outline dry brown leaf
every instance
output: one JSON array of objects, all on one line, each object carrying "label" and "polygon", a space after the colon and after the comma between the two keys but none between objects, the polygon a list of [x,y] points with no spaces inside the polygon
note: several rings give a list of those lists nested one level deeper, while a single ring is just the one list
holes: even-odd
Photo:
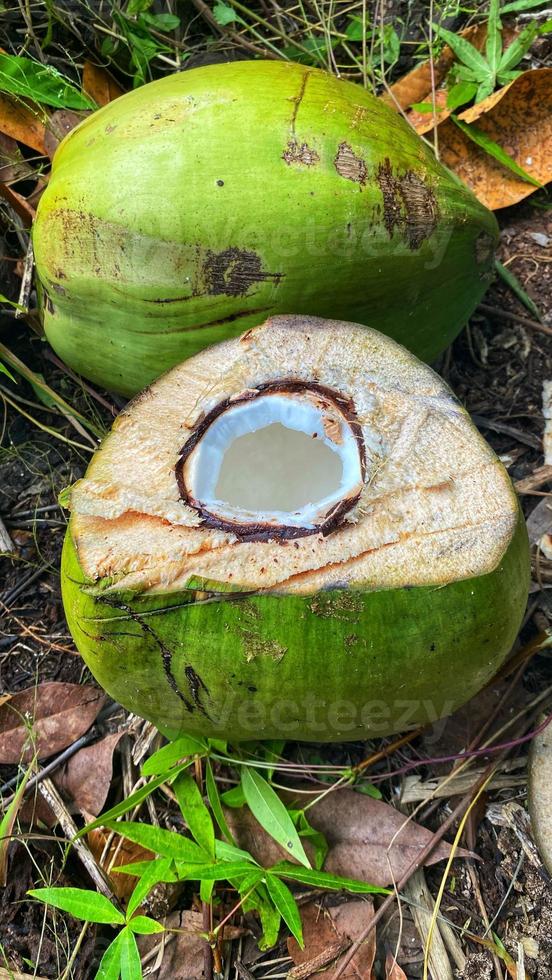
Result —
[{"label": "dry brown leaf", "polygon": [[[440,56],[433,63],[433,72],[430,60],[419,65],[392,85],[388,91],[383,93],[380,98],[392,107],[407,110],[413,103],[426,102],[432,101],[432,91],[434,86],[437,91],[443,83],[456,58],[451,48],[447,45],[443,49]],[[460,36],[469,42],[480,51],[484,49],[487,33],[487,25],[483,24],[474,25],[461,32]],[[518,31],[512,27],[505,24],[502,34],[504,47],[507,48],[517,35]],[[422,117],[424,124],[427,123],[428,117],[425,113]],[[431,128],[433,124],[430,116],[430,121],[427,129]]]},{"label": "dry brown leaf", "polygon": [[11,137],[0,132],[0,182],[9,183],[22,178],[29,174],[29,168],[24,161],[19,147],[16,141]]},{"label": "dry brown leaf", "polygon": [[[14,764],[20,761],[29,762],[34,753],[33,744],[36,740],[36,749],[39,758],[44,758],[61,751],[86,732],[94,721],[105,700],[105,695],[94,686],[55,682],[48,682],[14,694],[9,701],[0,706],[0,763],[5,764]],[[28,738],[29,728],[33,736],[32,740]]]},{"label": "dry brown leaf", "polygon": [[63,795],[82,812],[97,817],[104,807],[111,783],[113,767],[113,755],[116,747],[125,732],[118,732],[107,736],[90,746],[83,748],[70,758],[59,774],[54,774],[54,781]]},{"label": "dry brown leaf", "polygon": [[[445,46],[439,58],[433,62],[433,73],[431,62],[427,61],[419,65],[396,82],[385,92],[379,97],[385,102],[395,109],[399,107],[404,110],[408,109],[413,103],[428,101],[428,95],[431,95],[433,84],[437,88],[441,85],[450,69],[456,60],[453,52],[449,46]],[[473,26],[462,32],[461,36],[479,49],[484,45],[486,37],[486,24]]]},{"label": "dry brown leaf", "polygon": [[90,62],[86,61],[84,64],[82,80],[82,87],[85,93],[89,95],[99,106],[103,106],[122,95],[123,91],[117,83],[105,69]]},{"label": "dry brown leaf", "polygon": [[23,224],[27,227],[31,226],[34,220],[36,214],[35,210],[23,196],[14,190],[8,185],[4,183],[0,183],[0,196],[6,200],[21,219]]},{"label": "dry brown leaf", "polygon": [[[121,900],[126,902],[136,885],[137,877],[126,873],[110,873],[112,868],[136,862],[152,860],[155,856],[153,852],[136,843],[119,836],[101,828],[97,828],[87,833],[87,840],[91,851],[97,863],[108,873],[110,884],[115,895]],[[113,837],[105,856],[102,858],[107,841],[112,835]]]},{"label": "dry brown leaf", "polygon": [[[478,128],[501,147],[510,157],[532,177],[544,185],[552,179],[552,68],[543,68],[525,73],[487,99],[459,114],[459,118],[467,123],[475,123]],[[482,203],[494,210],[515,204],[535,191],[535,186],[518,177],[477,145],[449,119],[440,125],[438,130],[439,148],[441,161],[455,172],[471,188]]]},{"label": "dry brown leaf", "polygon": [[385,968],[385,980],[407,980],[407,976],[397,962],[391,952],[387,953]]},{"label": "dry brown leaf", "polygon": [[[205,941],[194,934],[197,922],[197,917],[195,913],[187,911],[171,913],[163,922],[167,930],[174,929],[181,929],[185,931],[174,934],[165,933],[166,944],[162,954],[161,965],[154,975],[156,980],[204,980],[204,959]],[[139,950],[142,957],[159,946],[164,936],[158,935],[142,936],[137,937]]]},{"label": "dry brown leaf", "polygon": [[32,109],[19,100],[11,99],[0,92],[0,131],[42,154],[45,154],[44,140],[45,136],[45,123],[48,115],[42,110]]},{"label": "dry brown leaf", "polygon": [[[301,980],[315,973],[316,979],[333,976],[338,969],[344,954],[352,942],[362,934],[374,914],[372,899],[352,901],[326,909],[313,901],[300,909],[303,928],[304,949],[300,948],[295,938],[291,937],[287,940],[288,951],[296,966],[288,974],[289,980]],[[375,928],[361,945],[342,975],[345,980],[370,980],[376,951],[376,935]]]},{"label": "dry brown leaf", "polygon": [[[389,804],[347,789],[331,792],[308,809],[309,823],[324,835],[330,847],[323,870],[339,875],[357,879],[381,886],[387,886],[399,879],[433,836],[430,831],[412,821],[406,822],[406,817]],[[284,852],[263,830],[246,807],[239,809],[225,809],[226,818],[239,846],[249,851],[259,863],[268,866],[282,859]],[[424,864],[429,865],[448,858],[451,846],[441,841]],[[285,795],[286,802],[294,800],[294,805],[301,805],[291,792]],[[306,853],[312,858],[313,851],[307,838],[304,842]],[[460,848],[456,853],[456,857],[467,857],[470,853]]]},{"label": "dry brown leaf", "polygon": [[45,150],[48,156],[52,159],[59,145],[66,135],[70,132],[92,112],[87,110],[79,111],[68,109],[59,109],[52,113],[47,123],[45,132],[44,143]]}]

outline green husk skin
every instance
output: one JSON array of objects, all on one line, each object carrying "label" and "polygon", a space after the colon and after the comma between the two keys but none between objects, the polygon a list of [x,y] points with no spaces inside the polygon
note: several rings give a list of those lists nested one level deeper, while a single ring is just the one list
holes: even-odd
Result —
[{"label": "green husk skin", "polygon": [[33,237],[37,268],[42,285],[46,336],[58,354],[76,371],[107,388],[132,396],[170,367],[211,344],[236,336],[273,314],[291,311],[374,324],[429,362],[452,341],[478,303],[492,276],[493,251],[498,232],[495,218],[456,177],[437,162],[431,150],[395,112],[358,86],[310,68],[281,62],[244,62],[195,69],[156,81],[102,108],[69,134],[56,153],[52,176],[39,206]]},{"label": "green husk skin", "polygon": [[80,568],[69,527],[62,560],[63,597],[68,622],[77,647],[99,683],[125,707],[154,722],[161,731],[172,736],[182,731],[239,740],[280,737],[314,741],[340,741],[382,735],[439,719],[469,699],[492,677],[513,645],[525,608],[529,576],[527,532],[520,512],[519,523],[500,564],[488,574],[443,585],[372,591],[330,591],[308,596],[215,594],[216,583],[190,583],[189,590],[150,598],[106,592],[101,583],[87,584]]}]

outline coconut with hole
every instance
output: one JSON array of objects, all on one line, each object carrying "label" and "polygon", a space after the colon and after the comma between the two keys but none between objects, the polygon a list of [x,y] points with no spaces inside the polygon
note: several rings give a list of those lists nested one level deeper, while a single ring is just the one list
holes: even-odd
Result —
[{"label": "coconut with hole", "polygon": [[470,698],[492,677],[514,643],[526,604],[529,573],[527,533],[508,474],[442,379],[390,338],[360,325],[301,316],[278,316],[226,343],[208,348],[164,375],[127,405],[69,497],[71,514],[62,563],[63,596],[68,622],[79,651],[101,685],[126,708],[152,721],[169,737],[184,732],[241,740],[278,737],[315,741],[337,741],[382,735],[436,721]]}]

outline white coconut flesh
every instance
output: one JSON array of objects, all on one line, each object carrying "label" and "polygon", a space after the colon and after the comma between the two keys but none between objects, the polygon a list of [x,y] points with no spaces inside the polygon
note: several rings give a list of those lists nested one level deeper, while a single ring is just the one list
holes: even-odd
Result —
[{"label": "white coconut flesh", "polygon": [[189,455],[182,471],[183,483],[199,510],[215,519],[237,525],[271,526],[276,532],[279,527],[313,530],[345,500],[358,496],[362,488],[362,464],[357,440],[350,425],[334,404],[318,393],[307,389],[304,393],[296,392],[264,394],[228,408],[217,416]]},{"label": "white coconut flesh", "polygon": [[[430,369],[390,339],[366,327],[314,318],[282,316],[223,344],[207,349],[163,376],[123,410],[86,473],[71,491],[72,531],[82,569],[91,580],[109,579],[105,586],[153,593],[178,591],[201,578],[226,588],[308,594],[327,588],[375,589],[447,583],[489,573],[501,562],[518,522],[518,505],[508,475],[443,381]],[[285,390],[291,378],[295,390]]]}]

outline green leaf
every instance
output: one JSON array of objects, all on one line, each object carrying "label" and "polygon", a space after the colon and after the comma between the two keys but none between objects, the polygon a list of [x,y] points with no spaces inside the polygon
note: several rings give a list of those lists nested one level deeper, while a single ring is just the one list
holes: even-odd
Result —
[{"label": "green leaf", "polygon": [[120,949],[122,941],[122,933],[119,934],[108,947],[103,955],[94,980],[119,980],[120,972]]},{"label": "green leaf", "polygon": [[495,78],[502,51],[502,28],[499,8],[500,4],[500,0],[490,0],[487,24],[486,52],[486,59]]},{"label": "green leaf", "polygon": [[85,921],[106,924],[124,924],[125,919],[121,912],[116,908],[108,898],[92,890],[67,887],[46,887],[29,890],[29,895]]},{"label": "green leaf", "polygon": [[177,29],[180,25],[180,18],[174,14],[164,13],[154,14],[148,13],[142,15],[140,20],[151,25],[160,31],[165,32],[171,32]]},{"label": "green leaf", "polygon": [[393,67],[399,59],[400,55],[401,40],[392,24],[385,24],[381,33],[381,47],[383,60],[389,67]]},{"label": "green leaf", "polygon": [[144,823],[117,821],[109,820],[103,825],[117,832],[123,837],[141,845],[164,857],[190,864],[202,865],[209,862],[209,856],[192,840],[175,831],[171,831],[155,826]]},{"label": "green leaf", "polygon": [[[91,823],[84,826],[78,833],[75,839],[78,839],[92,830],[107,825],[107,822],[112,821],[128,812],[154,792],[154,791],[168,779],[164,772],[162,775],[158,776],[103,814]],[[174,774],[182,770],[177,769]]]},{"label": "green leaf", "polygon": [[53,67],[41,64],[24,57],[0,53],[0,91],[28,99],[35,103],[44,104],[58,108],[85,109],[97,109],[96,104],[85,94],[77,89]]},{"label": "green leaf", "polygon": [[131,17],[136,16],[145,12],[152,6],[153,0],[129,0],[126,9],[126,14]]},{"label": "green leaf", "polygon": [[366,29],[364,32],[363,18],[357,14],[350,17],[345,29],[345,33],[348,40],[353,41],[362,41],[365,33],[367,38],[371,35],[368,16],[366,19]]},{"label": "green leaf", "polygon": [[188,772],[183,772],[177,778],[172,787],[175,794],[181,811],[192,835],[203,850],[214,860],[215,854],[215,836],[213,823],[210,813],[203,800],[195,779]]},{"label": "green leaf", "polygon": [[498,72],[501,76],[505,73],[516,67],[532,45],[539,32],[539,26],[535,21],[526,26],[506,49],[503,54],[498,66]]},{"label": "green leaf", "polygon": [[141,878],[153,866],[157,867],[158,881],[171,882],[178,880],[172,859],[160,858],[149,861],[134,862],[127,864],[111,868],[110,874],[119,873],[132,875]]},{"label": "green leaf", "polygon": [[271,900],[265,885],[260,883],[250,895],[244,900],[242,908],[244,913],[254,910],[258,912],[261,921],[262,935],[258,943],[260,949],[264,951],[273,947],[277,942],[279,933],[281,918],[280,913]]},{"label": "green leaf", "polygon": [[220,0],[215,5],[213,9],[213,16],[218,25],[225,26],[234,23],[245,23],[239,14],[229,5]]},{"label": "green leaf", "polygon": [[447,94],[447,108],[453,111],[460,106],[472,101],[477,91],[478,85],[473,82],[460,81],[453,85]]},{"label": "green leaf", "polygon": [[141,980],[142,976],[142,972],[140,956],[135,937],[132,931],[127,927],[121,933],[120,959],[121,975],[121,980]]},{"label": "green leaf", "polygon": [[315,868],[320,870],[323,866],[328,850],[328,845],[326,839],[322,833],[314,829],[310,824],[304,810],[288,810],[290,816],[301,838],[303,839],[307,838],[313,846],[315,850],[315,857],[314,862]]},{"label": "green leaf", "polygon": [[189,736],[178,739],[164,746],[156,752],[143,763],[141,772],[145,776],[155,776],[169,772],[173,766],[187,757],[202,756],[207,753],[207,743]]},{"label": "green leaf", "polygon": [[535,319],[542,320],[542,316],[539,309],[535,303],[523,288],[519,280],[511,270],[505,266],[497,259],[495,259],[495,270],[497,273],[528,310]]},{"label": "green leaf", "polygon": [[[237,861],[233,862],[217,862],[210,864],[206,864],[202,866],[183,862],[176,862],[175,866],[179,880],[215,881],[224,880],[229,880],[232,878],[238,878],[252,873],[252,866],[249,862],[243,861]],[[262,868],[258,871],[262,875]]]},{"label": "green leaf", "polygon": [[133,915],[136,910],[142,903],[152,888],[160,882],[166,882],[167,876],[171,871],[172,862],[169,857],[145,862],[146,867],[135,887],[129,899],[127,907],[127,918]]},{"label": "green leaf", "polygon": [[484,132],[472,124],[468,124],[454,115],[449,118],[474,142],[500,163],[521,178],[536,187],[542,188],[542,185],[530,175],[511,158],[502,147],[501,147]]},{"label": "green leaf", "polygon": [[322,871],[310,869],[305,869],[296,865],[283,861],[272,867],[270,873],[295,881],[315,887],[339,890],[343,889],[360,894],[366,893],[389,894],[389,889],[383,888],[353,879],[338,876]]},{"label": "green leaf", "polygon": [[229,845],[232,845],[232,835],[227,823],[221,803],[220,797],[212,769],[211,762],[207,759],[205,780],[207,793],[212,812],[220,831],[225,838]]},{"label": "green leaf", "polygon": [[365,783],[361,782],[354,785],[354,791],[359,792],[375,799],[380,800],[384,797],[380,789],[373,784],[364,782]]},{"label": "green leaf", "polygon": [[434,109],[433,103],[424,102],[420,102],[411,104],[410,108],[417,112],[426,114],[429,113],[433,113]]},{"label": "green leaf", "polygon": [[467,40],[442,27],[438,24],[433,24],[433,28],[436,34],[446,42],[460,61],[469,68],[476,74],[478,81],[482,81],[492,74],[489,64],[478,50]]},{"label": "green leaf", "polygon": [[476,103],[480,103],[490,96],[494,90],[495,86],[495,81],[494,77],[488,79],[481,82],[477,89],[475,100]]},{"label": "green leaf", "polygon": [[164,932],[165,930],[163,926],[155,920],[148,916],[142,915],[137,915],[130,919],[128,923],[128,928],[133,932],[137,934],[146,935]]},{"label": "green leaf", "polygon": [[242,768],[241,783],[246,801],[253,814],[266,832],[290,854],[306,867],[310,869],[310,864],[294,825],[283,803],[269,784],[253,769],[245,766]]},{"label": "green leaf", "polygon": [[508,3],[502,8],[501,12],[502,14],[519,11],[523,11],[536,8],[540,6],[546,6],[551,0],[513,0],[513,2]]},{"label": "green leaf", "polygon": [[0,293],[0,303],[5,303],[22,313],[26,315],[29,311],[27,308],[16,302],[10,300],[4,295]]},{"label": "green leaf", "polygon": [[0,887],[4,887],[6,883],[8,849],[11,842],[11,836],[16,817],[24,794],[27,783],[33,772],[37,756],[35,756],[17,787],[12,801],[6,810],[0,823]]},{"label": "green leaf", "polygon": [[224,792],[220,797],[223,804],[231,808],[239,808],[244,805],[246,801],[242,785],[235,786],[231,789]]},{"label": "green leaf", "polygon": [[243,850],[236,846],[220,840],[216,840],[215,847],[216,858],[223,861],[245,860],[253,864],[258,864],[255,860],[247,851]]},{"label": "green leaf", "polygon": [[301,919],[297,904],[289,888],[277,877],[271,874],[267,874],[265,879],[268,892],[275,906],[286,924],[296,939],[301,949],[304,948]]}]

